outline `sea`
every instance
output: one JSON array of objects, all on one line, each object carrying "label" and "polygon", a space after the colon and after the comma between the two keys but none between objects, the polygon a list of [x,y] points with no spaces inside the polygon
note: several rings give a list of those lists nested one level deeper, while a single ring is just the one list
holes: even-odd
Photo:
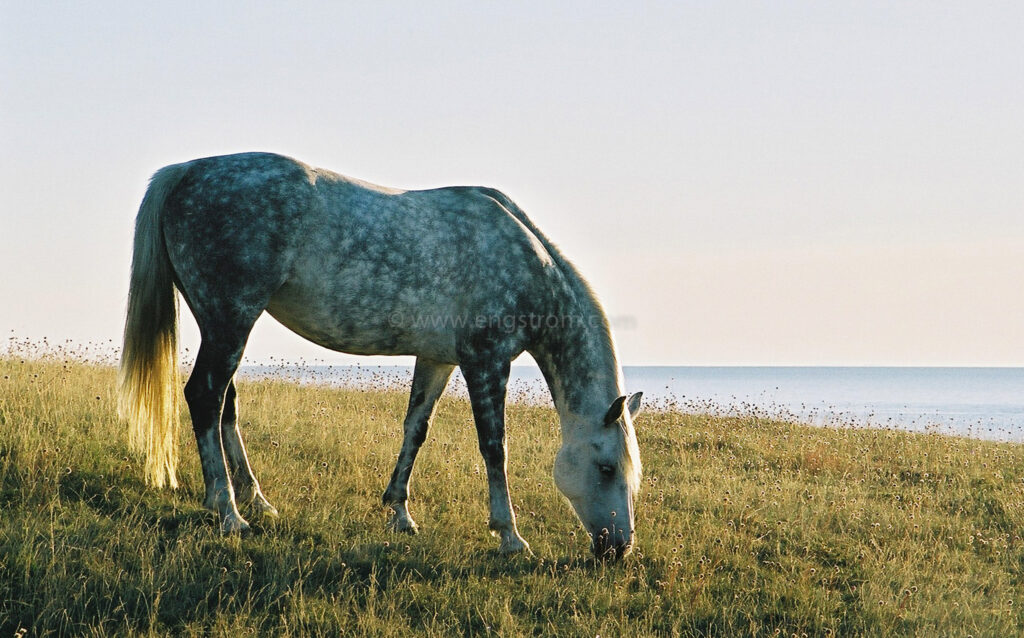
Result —
[{"label": "sea", "polygon": [[[758,415],[824,426],[890,428],[1024,443],[1024,368],[954,367],[776,367],[624,366],[626,391],[644,391],[644,409],[740,416]],[[244,365],[240,372],[247,378],[279,378],[298,382],[350,387],[369,387],[385,389],[408,388],[412,378],[412,366],[362,365],[286,365]],[[550,395],[536,366],[513,366],[509,386],[509,400],[550,405]],[[456,371],[447,391],[466,396],[465,384]]]}]

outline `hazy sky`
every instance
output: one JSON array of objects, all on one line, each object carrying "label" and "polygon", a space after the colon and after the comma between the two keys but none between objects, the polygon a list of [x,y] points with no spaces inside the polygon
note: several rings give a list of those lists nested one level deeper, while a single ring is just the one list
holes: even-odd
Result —
[{"label": "hazy sky", "polygon": [[[1018,2],[614,2],[283,3],[277,2],[91,3],[0,2],[0,328],[6,336],[119,342],[126,296],[133,220],[150,174],[163,165],[206,155],[268,149],[372,182],[407,188],[480,183],[508,192],[587,275],[613,317],[622,360],[628,364],[817,364],[1024,365],[1024,5]],[[249,358],[348,360],[307,344],[264,317],[250,342]],[[184,345],[195,348],[196,328],[183,308]]]}]

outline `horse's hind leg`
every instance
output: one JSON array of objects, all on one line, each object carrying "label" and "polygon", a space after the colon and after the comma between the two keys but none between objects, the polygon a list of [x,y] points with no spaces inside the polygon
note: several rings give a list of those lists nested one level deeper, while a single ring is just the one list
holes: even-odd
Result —
[{"label": "horse's hind leg", "polygon": [[237,416],[237,396],[233,379],[227,389],[221,423],[221,434],[224,452],[227,460],[237,503],[244,504],[251,503],[255,511],[259,514],[276,517],[278,511],[269,502],[264,495],[250,465],[239,427]]},{"label": "horse's hind leg", "polygon": [[419,357],[416,362],[407,412],[404,422],[404,437],[401,451],[390,481],[383,496],[383,504],[391,506],[394,512],[389,522],[389,527],[396,531],[415,533],[418,528],[408,511],[409,483],[415,458],[426,436],[437,400],[443,392],[455,366],[425,360]]},{"label": "horse's hind leg", "polygon": [[201,330],[202,339],[193,371],[185,388],[185,395],[188,405],[198,446],[206,490],[204,506],[220,515],[222,531],[226,533],[242,532],[248,529],[248,525],[239,513],[231,481],[229,477],[220,425],[222,420],[226,395],[241,358],[247,336],[252,323],[243,330],[219,330],[215,332]]}]

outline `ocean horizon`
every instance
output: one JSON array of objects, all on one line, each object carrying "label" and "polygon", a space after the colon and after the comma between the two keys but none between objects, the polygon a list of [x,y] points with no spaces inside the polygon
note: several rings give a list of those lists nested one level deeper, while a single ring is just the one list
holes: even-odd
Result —
[{"label": "ocean horizon", "polygon": [[[1008,367],[754,366],[623,366],[627,392],[644,391],[644,409],[785,419],[819,426],[888,428],[964,436],[1003,441],[1024,442],[1024,368]],[[243,365],[239,374],[244,378],[278,378],[297,382],[350,387],[408,389],[412,379],[412,365]],[[510,401],[549,404],[551,398],[538,368],[533,365],[513,365],[508,392]],[[465,383],[457,370],[447,391],[466,397]]]}]

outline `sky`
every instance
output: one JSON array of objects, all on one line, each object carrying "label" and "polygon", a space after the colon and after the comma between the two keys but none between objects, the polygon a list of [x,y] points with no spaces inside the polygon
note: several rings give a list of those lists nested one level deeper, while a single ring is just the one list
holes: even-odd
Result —
[{"label": "sky", "polygon": [[[119,344],[127,293],[133,222],[149,176],[164,165],[210,155],[252,150],[274,151],[354,177],[403,189],[472,183],[497,187],[511,196],[591,281],[612,320],[622,363],[634,365],[1024,365],[1024,6],[1016,2],[407,2],[19,3],[0,0],[0,337]],[[264,316],[249,342],[247,361],[382,362],[332,353],[303,341]],[[194,352],[199,337],[186,308],[182,311],[182,345]]]}]

